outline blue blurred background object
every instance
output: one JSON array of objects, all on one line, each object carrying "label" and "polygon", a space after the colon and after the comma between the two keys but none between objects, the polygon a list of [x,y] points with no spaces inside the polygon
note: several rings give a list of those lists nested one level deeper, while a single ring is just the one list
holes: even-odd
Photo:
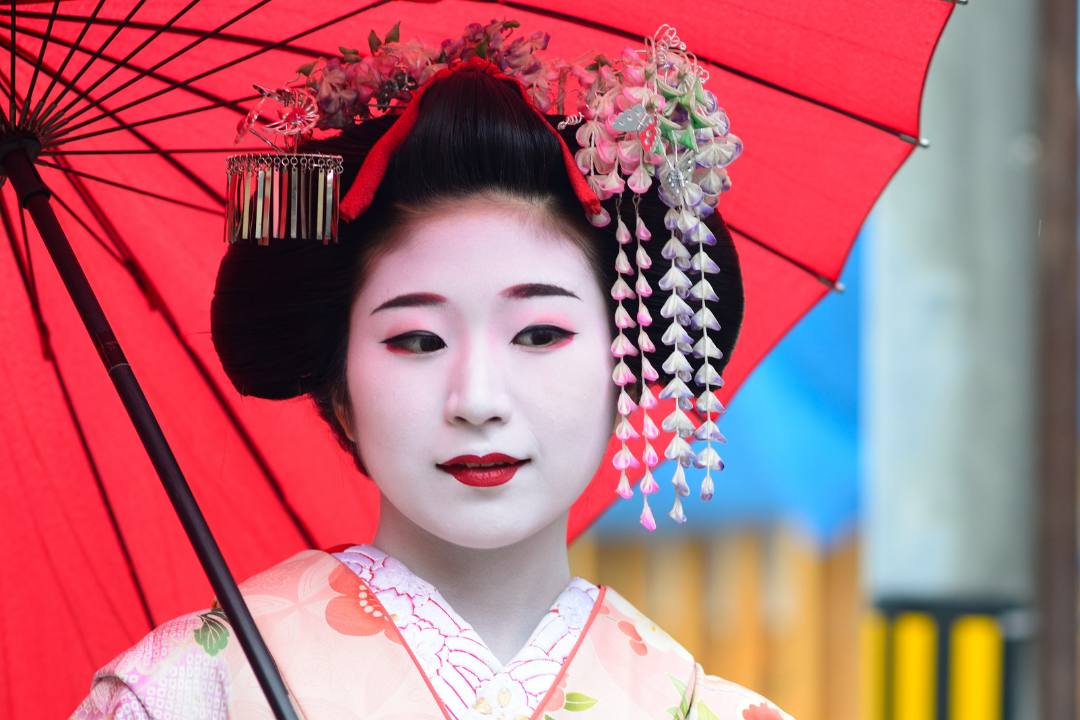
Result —
[{"label": "blue blurred background object", "polygon": [[[704,502],[696,495],[703,471],[691,468],[686,475],[692,494],[683,501],[688,523],[680,527],[663,515],[670,509],[653,501],[659,533],[702,533],[726,526],[792,524],[825,547],[853,532],[859,514],[859,431],[858,402],[860,379],[860,261],[863,246],[872,241],[873,222],[868,220],[854,246],[841,279],[846,291],[830,293],[796,325],[761,363],[732,400],[719,425],[729,443],[718,448],[727,467],[714,477],[717,492],[711,501]],[[643,531],[639,523],[640,499],[617,502],[594,526],[599,536],[614,536]],[[665,503],[669,501],[668,483],[675,467],[667,461],[654,472]]]}]

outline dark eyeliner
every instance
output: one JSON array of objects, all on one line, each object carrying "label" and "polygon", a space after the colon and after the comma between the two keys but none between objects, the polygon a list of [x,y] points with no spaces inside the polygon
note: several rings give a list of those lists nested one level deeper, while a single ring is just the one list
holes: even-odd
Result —
[{"label": "dark eyeliner", "polygon": [[[381,343],[396,350],[400,350],[415,354],[428,354],[446,347],[446,343],[436,334],[425,331],[409,331],[381,341]],[[431,348],[425,349],[419,345],[426,342],[439,345]],[[411,343],[415,343],[415,347],[406,347]]]},{"label": "dark eyeliner", "polygon": [[[527,326],[517,333],[512,340],[512,344],[521,344],[526,347],[530,347],[541,349],[552,346],[558,342],[571,338],[578,334],[555,325],[545,324]],[[529,332],[546,332],[551,333],[554,337],[553,341],[544,345],[525,345],[517,341]]]}]

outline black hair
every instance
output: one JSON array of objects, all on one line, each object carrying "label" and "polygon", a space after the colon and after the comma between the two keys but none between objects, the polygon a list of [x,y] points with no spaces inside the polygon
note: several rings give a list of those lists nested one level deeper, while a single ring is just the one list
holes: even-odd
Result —
[{"label": "black hair", "polygon": [[[414,127],[391,160],[370,209],[339,229],[339,243],[326,245],[317,241],[271,240],[269,245],[230,244],[220,266],[211,309],[212,339],[227,375],[241,394],[277,400],[309,394],[343,446],[352,447],[335,415],[335,405],[348,408],[345,369],[351,305],[373,260],[388,249],[408,219],[444,202],[481,195],[494,195],[540,204],[541,210],[584,250],[606,298],[615,279],[617,200],[604,201],[613,222],[603,229],[590,226],[567,176],[561,145],[552,129],[562,118],[542,118],[509,82],[478,71],[460,71],[428,87]],[[705,250],[721,269],[710,279],[719,299],[708,304],[722,328],[711,336],[724,357],[713,365],[721,371],[730,358],[741,326],[744,302],[740,265],[731,237],[718,211],[705,220],[718,242]],[[660,340],[669,322],[659,312],[666,295],[657,285],[670,264],[658,252],[667,237],[663,221],[667,209],[654,189],[641,197],[639,213],[654,235],[649,248],[654,264],[645,273],[655,293],[644,301],[655,321],[647,330],[658,351],[651,359],[664,384],[668,379],[660,366],[669,349]],[[381,116],[350,127],[336,137],[306,143],[302,150],[340,155],[344,160],[342,188],[350,187],[370,149],[396,121],[395,116]],[[560,132],[572,152],[578,149],[573,126]],[[620,211],[633,231],[633,205],[624,202]],[[627,363],[640,379],[640,359],[627,356]],[[633,316],[637,301],[624,302]],[[688,357],[695,370],[703,361]]]}]

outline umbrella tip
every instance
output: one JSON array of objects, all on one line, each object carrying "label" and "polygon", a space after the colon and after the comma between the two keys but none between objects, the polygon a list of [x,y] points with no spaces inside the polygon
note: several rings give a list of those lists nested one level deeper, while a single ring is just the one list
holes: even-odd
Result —
[{"label": "umbrella tip", "polygon": [[[920,138],[918,141],[918,145],[923,148],[930,148],[930,141],[926,138]],[[965,0],[959,4],[966,4],[966,0]]]},{"label": "umbrella tip", "polygon": [[842,293],[845,291],[845,286],[838,280],[834,280],[823,275],[815,273],[816,279],[823,285],[830,290]]},{"label": "umbrella tip", "polygon": [[921,137],[917,138],[914,136],[903,133],[898,133],[898,137],[903,141],[913,145],[916,145],[923,148],[927,148],[930,146],[930,142],[927,138]]}]

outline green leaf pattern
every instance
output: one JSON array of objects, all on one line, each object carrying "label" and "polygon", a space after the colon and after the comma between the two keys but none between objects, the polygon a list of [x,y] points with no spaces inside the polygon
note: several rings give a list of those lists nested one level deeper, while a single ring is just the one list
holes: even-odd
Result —
[{"label": "green leaf pattern", "polygon": [[[689,716],[691,700],[687,693],[688,689],[687,684],[671,674],[667,675],[681,697],[679,705],[668,708],[666,712],[675,720],[685,720]],[[598,703],[598,699],[589,696],[578,692],[568,692],[565,696],[565,701],[562,709],[571,712],[580,712],[590,709]],[[707,707],[704,702],[698,702],[697,720],[719,720],[716,714]],[[555,720],[551,715],[545,713],[542,720]]]},{"label": "green leaf pattern", "polygon": [[706,705],[704,701],[700,700],[696,704],[698,715],[698,720],[719,720],[718,716]]},{"label": "green leaf pattern", "polygon": [[597,704],[598,700],[582,693],[574,692],[568,692],[565,696],[565,700],[564,709],[573,712],[579,712],[587,710]]},{"label": "green leaf pattern", "polygon": [[227,619],[224,612],[221,608],[215,608],[198,616],[202,624],[194,632],[194,639],[210,656],[214,656],[227,646],[230,633]]},{"label": "green leaf pattern", "polygon": [[673,720],[685,720],[689,713],[690,707],[690,700],[687,694],[687,684],[670,674],[667,675],[681,696],[681,701],[679,705],[668,708],[666,712],[671,715]]}]

